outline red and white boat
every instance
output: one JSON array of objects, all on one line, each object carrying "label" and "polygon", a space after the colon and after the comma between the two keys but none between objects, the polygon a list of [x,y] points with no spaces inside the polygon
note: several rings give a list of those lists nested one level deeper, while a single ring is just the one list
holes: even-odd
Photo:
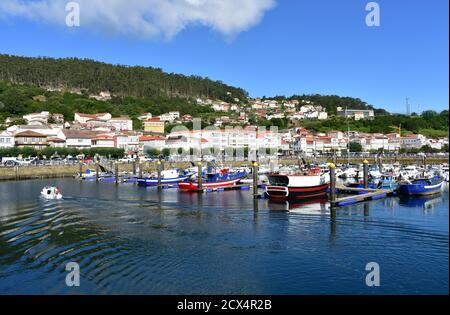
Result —
[{"label": "red and white boat", "polygon": [[270,185],[266,187],[266,192],[271,200],[298,200],[322,197],[326,194],[330,180],[329,173],[321,174],[308,173],[306,174],[270,174],[268,177]]},{"label": "red and white boat", "polygon": [[[205,189],[213,189],[236,185],[241,179],[242,178],[238,178],[236,179],[228,180],[213,182],[203,182],[202,184],[202,188]],[[198,182],[183,182],[178,184],[178,188],[181,190],[186,191],[198,191]]]}]

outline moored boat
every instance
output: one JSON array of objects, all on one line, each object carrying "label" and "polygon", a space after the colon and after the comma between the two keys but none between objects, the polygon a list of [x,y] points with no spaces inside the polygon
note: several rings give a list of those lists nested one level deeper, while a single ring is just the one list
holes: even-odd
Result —
[{"label": "moored boat", "polygon": [[266,192],[270,199],[277,200],[294,200],[314,198],[320,197],[325,195],[329,185],[329,174],[320,175],[310,174],[299,174],[295,175],[279,174],[270,174],[269,179],[270,185],[266,187]]},{"label": "moored boat", "polygon": [[[247,176],[247,172],[243,171],[234,172],[222,171],[218,173],[213,173],[207,174],[205,179],[202,182],[202,189],[214,189],[227,187],[236,185],[245,177]],[[183,191],[199,191],[199,184],[197,179],[192,181],[179,183],[179,189]]]},{"label": "moored boat", "polygon": [[[177,184],[181,182],[186,181],[189,177],[186,175],[180,175],[178,170],[166,170],[161,172],[161,177],[160,182],[162,185],[166,185]],[[138,177],[137,182],[139,186],[157,186],[159,182],[158,178],[155,176],[151,176],[153,177],[143,178],[139,178]]]},{"label": "moored boat", "polygon": [[436,176],[431,178],[425,178],[417,179],[400,183],[398,187],[398,193],[405,195],[430,195],[440,193],[443,182],[443,178]]}]

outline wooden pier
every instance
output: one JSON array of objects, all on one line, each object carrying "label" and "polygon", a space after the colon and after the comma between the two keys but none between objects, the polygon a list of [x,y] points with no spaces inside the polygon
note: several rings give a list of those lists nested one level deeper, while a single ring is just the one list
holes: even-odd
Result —
[{"label": "wooden pier", "polygon": [[358,192],[358,194],[342,197],[336,198],[332,204],[332,206],[342,206],[369,200],[373,200],[383,198],[387,196],[392,195],[394,191],[389,189],[378,189],[362,188],[348,187],[342,186],[344,187],[336,187],[337,190],[344,192]]},{"label": "wooden pier", "polygon": [[[329,198],[331,207],[335,208],[338,206],[342,206],[352,204],[369,200],[374,200],[383,198],[394,193],[394,190],[386,189],[378,189],[368,188],[368,161],[365,159],[363,163],[364,165],[363,169],[364,173],[363,188],[356,187],[338,186],[336,185],[335,166],[333,163],[330,163],[330,194]],[[336,192],[345,192],[353,194],[353,195],[342,197],[338,197]]]}]

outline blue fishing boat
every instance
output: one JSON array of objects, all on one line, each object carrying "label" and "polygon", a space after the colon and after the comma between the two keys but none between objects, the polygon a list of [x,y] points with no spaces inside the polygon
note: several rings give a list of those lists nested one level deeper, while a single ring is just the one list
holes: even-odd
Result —
[{"label": "blue fishing boat", "polygon": [[383,174],[381,177],[379,185],[381,189],[396,189],[398,186],[398,178],[395,174],[391,173],[387,174]]},{"label": "blue fishing boat", "polygon": [[[160,178],[161,185],[173,185],[185,181],[189,178],[189,174],[185,175],[186,174],[180,175],[178,170],[167,170],[161,172],[161,180]],[[157,186],[159,182],[159,181],[156,175],[151,177],[143,178],[139,178],[138,177],[137,182],[139,186]]]},{"label": "blue fishing boat", "polygon": [[411,182],[404,182],[399,184],[398,189],[399,193],[405,195],[430,195],[435,194],[441,192],[441,188],[444,180],[440,177],[436,176],[428,179],[427,178],[419,179],[412,180]]}]

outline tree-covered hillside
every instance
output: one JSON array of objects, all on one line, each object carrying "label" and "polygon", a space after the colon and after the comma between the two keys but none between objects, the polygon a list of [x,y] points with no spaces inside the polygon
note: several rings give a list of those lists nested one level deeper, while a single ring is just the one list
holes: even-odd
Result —
[{"label": "tree-covered hillside", "polygon": [[196,116],[202,116],[207,113],[212,113],[214,112],[210,107],[206,106],[197,105],[194,100],[180,97],[171,97],[157,96],[144,98],[127,96],[125,97],[114,97],[110,100],[106,101],[99,101],[84,94],[79,94],[64,92],[52,92],[31,85],[17,84],[13,84],[9,82],[0,81],[0,124],[8,117],[20,117],[25,114],[43,111],[48,111],[51,113],[60,113],[64,115],[65,119],[69,121],[73,120],[75,112],[91,113],[108,112],[115,116],[127,115],[134,120],[136,129],[140,126],[137,117],[144,113],[149,112],[156,116],[173,110],[180,111],[180,115],[189,114]]},{"label": "tree-covered hillside", "polygon": [[67,89],[76,89],[85,90],[89,93],[97,93],[101,91],[108,91],[115,95],[122,96],[147,97],[202,97],[232,101],[235,97],[245,102],[248,94],[245,90],[227,85],[222,82],[212,80],[198,76],[187,76],[179,74],[167,73],[158,68],[134,66],[113,65],[86,59],[67,58],[63,59],[20,57],[0,54],[0,80],[18,83],[32,84],[41,87],[47,87]]}]

